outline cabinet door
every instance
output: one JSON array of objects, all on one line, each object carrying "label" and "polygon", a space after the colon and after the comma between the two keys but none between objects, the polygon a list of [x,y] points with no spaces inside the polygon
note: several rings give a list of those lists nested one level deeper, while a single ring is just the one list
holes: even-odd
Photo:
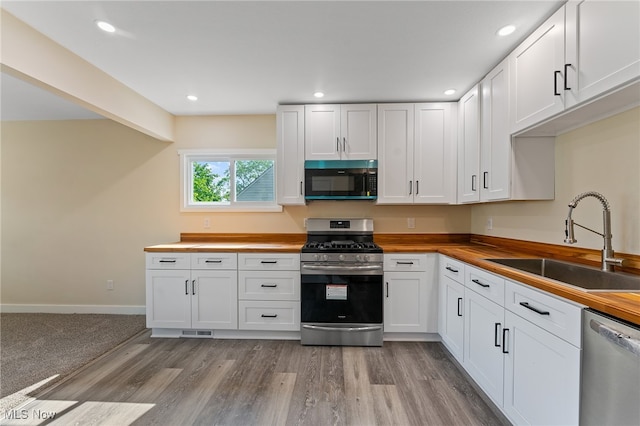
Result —
[{"label": "cabinet door", "polygon": [[304,143],[306,160],[335,160],[340,159],[342,141],[340,137],[340,105],[305,105],[305,127],[304,132],[305,136]]},{"label": "cabinet door", "polygon": [[304,106],[279,106],[277,110],[277,163],[276,167],[277,177],[277,199],[279,205],[305,205],[304,192]]},{"label": "cabinet door", "polygon": [[429,290],[425,274],[421,272],[385,272],[384,324],[384,332],[419,332],[423,333],[427,332],[427,303],[428,299],[434,299],[428,294]]},{"label": "cabinet door", "polygon": [[355,104],[351,105],[341,105],[341,116],[340,120],[341,136],[340,150],[342,159],[357,160],[368,160],[377,159],[377,128],[376,123],[377,117],[375,104]]},{"label": "cabinet door", "polygon": [[473,291],[465,291],[465,331],[464,352],[465,368],[470,375],[500,408],[503,403],[503,372],[504,356],[502,352],[502,330],[504,323],[504,308]]},{"label": "cabinet door", "polygon": [[479,193],[480,131],[480,94],[478,85],[476,85],[460,99],[458,107],[458,189],[458,202],[462,203],[479,201]]},{"label": "cabinet door", "polygon": [[564,79],[565,75],[564,66],[564,20],[565,10],[563,6],[513,51],[509,57],[511,76],[510,94],[511,98],[511,133],[515,133],[564,110]]},{"label": "cabinet door", "polygon": [[146,324],[148,328],[191,328],[191,309],[190,305],[191,301],[190,291],[191,287],[189,270],[146,270]]},{"label": "cabinet door", "polygon": [[464,286],[448,277],[440,274],[439,305],[440,312],[439,321],[439,332],[443,343],[460,363],[463,363],[463,347],[464,343],[463,339],[464,333]]},{"label": "cabinet door", "polygon": [[455,103],[423,103],[415,105],[414,176],[414,203],[426,204],[433,203],[446,204],[456,202],[456,128]]},{"label": "cabinet door", "polygon": [[505,380],[504,411],[514,424],[554,425],[577,425],[579,420],[580,364],[580,349],[547,332],[528,321],[506,310],[505,318],[507,333],[505,345],[509,349],[505,359]]},{"label": "cabinet door", "polygon": [[408,204],[413,202],[412,186],[413,176],[414,136],[414,104],[380,104],[378,108],[378,193],[377,204]]},{"label": "cabinet door", "polygon": [[567,80],[569,88],[564,106],[568,107],[584,101],[640,76],[640,1],[569,1],[566,6],[566,63],[572,65],[567,68],[568,74]]},{"label": "cabinet door", "polygon": [[223,270],[221,271],[193,271],[191,294],[192,328],[221,329],[237,329],[238,321],[237,271]]},{"label": "cabinet door", "polygon": [[509,60],[504,60],[485,77],[481,84],[482,91],[481,146],[480,158],[481,166],[481,172],[480,199],[485,200],[498,200],[510,198],[510,189],[511,137],[509,127]]}]

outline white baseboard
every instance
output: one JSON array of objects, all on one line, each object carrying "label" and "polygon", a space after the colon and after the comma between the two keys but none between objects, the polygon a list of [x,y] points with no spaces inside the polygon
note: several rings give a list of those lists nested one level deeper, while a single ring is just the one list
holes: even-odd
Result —
[{"label": "white baseboard", "polygon": [[0,312],[5,313],[35,313],[80,314],[111,314],[134,315],[146,315],[146,306],[120,305],[55,305],[33,304],[2,304],[0,307]]}]

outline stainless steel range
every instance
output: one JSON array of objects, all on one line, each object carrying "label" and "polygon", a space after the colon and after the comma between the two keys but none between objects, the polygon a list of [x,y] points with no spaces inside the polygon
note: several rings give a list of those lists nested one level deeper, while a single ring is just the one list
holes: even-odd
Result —
[{"label": "stainless steel range", "polygon": [[373,219],[319,219],[313,218],[307,220],[307,241],[302,249],[301,258],[301,344],[306,345],[381,346],[383,341],[383,257],[382,250],[373,240]]}]

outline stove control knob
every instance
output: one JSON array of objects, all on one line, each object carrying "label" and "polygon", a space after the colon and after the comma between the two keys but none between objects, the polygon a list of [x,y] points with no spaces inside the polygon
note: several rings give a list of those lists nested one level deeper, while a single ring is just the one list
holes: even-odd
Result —
[{"label": "stove control knob", "polygon": [[361,262],[363,261],[362,256],[363,255],[357,254],[356,253],[355,259],[357,262]]},{"label": "stove control knob", "polygon": [[316,261],[318,261],[320,259],[320,255],[318,254],[314,254],[313,256],[313,260]]},{"label": "stove control knob", "polygon": [[338,257],[338,258],[340,261],[344,261],[345,260],[345,256],[342,254],[341,253]]},{"label": "stove control knob", "polygon": [[327,260],[328,262],[329,256],[327,254],[323,254],[325,255],[322,255],[322,260],[326,262]]},{"label": "stove control knob", "polygon": [[365,255],[364,257],[364,261],[367,262],[370,260],[370,256],[369,255]]}]

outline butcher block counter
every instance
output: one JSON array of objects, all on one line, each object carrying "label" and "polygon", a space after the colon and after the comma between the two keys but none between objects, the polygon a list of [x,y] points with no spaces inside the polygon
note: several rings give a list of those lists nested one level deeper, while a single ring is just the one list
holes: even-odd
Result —
[{"label": "butcher block counter", "polygon": [[[385,253],[437,252],[489,271],[590,307],[636,324],[640,326],[640,293],[585,292],[549,279],[526,273],[485,260],[489,258],[522,257],[546,257],[598,267],[600,260],[600,251],[594,250],[502,238],[465,234],[375,234],[375,240],[383,249]],[[180,242],[150,246],[145,248],[145,252],[247,252],[298,253],[306,240],[306,234],[181,234]],[[617,253],[618,257],[625,258],[624,272],[640,274],[640,256]]]}]

